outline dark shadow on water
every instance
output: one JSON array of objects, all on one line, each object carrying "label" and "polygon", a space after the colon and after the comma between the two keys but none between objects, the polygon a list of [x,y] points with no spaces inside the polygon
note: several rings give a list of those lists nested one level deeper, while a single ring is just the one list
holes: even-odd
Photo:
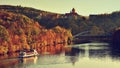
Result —
[{"label": "dark shadow on water", "polygon": [[69,59],[70,63],[71,62],[74,66],[76,61],[77,62],[79,58],[80,49],[76,48],[72,48],[70,52],[65,52],[65,56],[69,56],[70,57],[66,59]]},{"label": "dark shadow on water", "polygon": [[70,52],[65,52],[65,55],[68,56],[75,56],[79,55],[80,50],[77,48],[72,48]]},{"label": "dark shadow on water", "polygon": [[120,58],[120,30],[116,30],[113,35],[112,38],[112,44],[110,46],[111,54],[112,58]]},{"label": "dark shadow on water", "polygon": [[114,40],[110,46],[110,52],[111,50],[110,54],[113,60],[114,59],[119,60],[120,58],[120,41],[116,41]]}]

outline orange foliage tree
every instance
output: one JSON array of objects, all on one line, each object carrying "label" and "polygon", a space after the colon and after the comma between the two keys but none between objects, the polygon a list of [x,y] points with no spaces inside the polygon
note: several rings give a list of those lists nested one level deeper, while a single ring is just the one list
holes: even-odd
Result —
[{"label": "orange foliage tree", "polygon": [[38,23],[23,15],[10,12],[2,11],[0,11],[0,54],[2,54],[14,52],[18,51],[25,50],[35,49],[41,52],[48,52],[55,53],[56,50],[61,50],[61,47],[64,45],[57,45],[60,44],[67,43],[68,39],[68,38],[72,38],[72,35],[70,31],[60,27],[61,26],[57,26],[51,29],[46,29],[40,25]]}]

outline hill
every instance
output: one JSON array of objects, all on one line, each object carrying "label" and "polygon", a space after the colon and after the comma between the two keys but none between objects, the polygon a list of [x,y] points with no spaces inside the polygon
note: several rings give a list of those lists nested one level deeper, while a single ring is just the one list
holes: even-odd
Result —
[{"label": "hill", "polygon": [[[71,29],[73,31],[73,35],[75,33],[74,30],[76,31],[76,27],[75,29],[72,29],[76,26],[76,22],[75,24],[76,21],[71,21],[73,22],[69,22],[72,20],[68,19],[73,16],[68,15],[70,16],[67,17],[65,14],[61,14],[49,12],[41,10],[36,9],[29,7],[14,6],[8,5],[0,5],[0,10],[3,11],[14,12],[15,13],[22,14],[34,20],[39,22],[39,24],[47,28],[48,29],[52,28],[56,26],[60,26],[66,28],[67,29]],[[80,20],[77,20],[78,21],[86,19],[84,17],[77,14],[77,16],[79,18],[76,18]],[[76,17],[75,15],[73,18],[76,20],[75,17]]]},{"label": "hill", "polygon": [[61,14],[49,12],[41,10],[36,9],[29,7],[14,6],[6,5],[0,5],[0,10],[9,11],[7,12],[12,12],[25,15],[26,16],[34,20],[40,22],[38,23],[48,29],[54,28],[56,26],[60,26],[66,29],[67,29],[71,30],[73,35],[74,35],[81,32],[88,31],[92,31],[88,34],[86,35],[107,35],[112,33],[114,29],[118,28],[119,26],[120,28],[120,11],[117,11],[110,14],[103,14],[95,15],[91,15],[87,17],[77,14],[77,13],[73,7],[72,11],[70,11],[70,13]]},{"label": "hill", "polygon": [[106,34],[112,31],[116,28],[120,26],[119,22],[120,20],[119,21],[120,17],[120,11],[117,11],[110,14],[103,14],[95,15],[91,15],[88,17],[82,16],[78,14],[77,13],[75,10],[75,8],[73,12],[75,12],[75,15],[71,13],[61,14],[49,12],[41,10],[36,9],[29,7],[14,6],[6,5],[0,5],[0,10],[1,10],[17,13],[22,14],[34,20],[39,22],[39,24],[47,28],[47,29],[52,28],[59,25],[59,26],[63,27],[67,29],[71,29],[73,35],[78,33],[81,32],[90,30],[91,32],[90,36],[91,35],[93,35],[91,34],[95,35],[94,32],[96,32],[96,34]]},{"label": "hill", "polygon": [[[71,30],[67,30],[63,28],[62,28],[59,26],[54,27],[50,29],[47,29],[43,27],[36,21],[35,21],[32,19],[22,14],[11,12],[5,10],[1,10],[0,13],[0,54],[12,53],[15,52],[23,50],[37,49],[36,50],[42,53],[45,52],[55,53],[56,51],[60,51],[63,46],[62,44],[67,44],[68,40],[70,40],[71,37],[72,39],[72,35],[70,31]],[[57,44],[61,44],[62,45],[57,45]]]}]

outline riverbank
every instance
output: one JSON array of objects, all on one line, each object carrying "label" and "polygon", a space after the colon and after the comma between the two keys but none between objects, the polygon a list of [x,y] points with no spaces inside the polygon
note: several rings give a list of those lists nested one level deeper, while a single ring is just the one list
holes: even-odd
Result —
[{"label": "riverbank", "polygon": [[[45,55],[49,54],[50,55],[59,54],[63,52],[64,51],[65,51],[64,45],[65,46],[67,45],[64,44],[58,44],[54,46],[44,46],[40,48],[37,49],[38,53],[41,55]],[[19,52],[13,52],[9,53],[0,55],[0,60],[9,59],[13,58],[17,58],[19,56]]]}]

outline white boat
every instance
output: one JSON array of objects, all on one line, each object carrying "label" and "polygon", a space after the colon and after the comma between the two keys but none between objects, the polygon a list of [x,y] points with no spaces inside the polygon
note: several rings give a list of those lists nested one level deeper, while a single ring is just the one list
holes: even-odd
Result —
[{"label": "white boat", "polygon": [[24,64],[28,64],[31,63],[36,64],[38,59],[38,56],[31,56],[33,57],[25,58],[20,58],[20,62]]},{"label": "white boat", "polygon": [[39,55],[37,51],[35,50],[28,52],[20,52],[19,57],[20,58],[30,57]]}]

